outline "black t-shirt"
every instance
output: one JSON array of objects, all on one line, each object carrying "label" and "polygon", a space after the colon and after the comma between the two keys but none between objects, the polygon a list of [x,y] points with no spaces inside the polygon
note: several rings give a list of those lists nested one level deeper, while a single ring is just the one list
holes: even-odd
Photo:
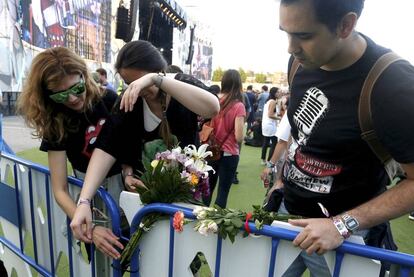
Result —
[{"label": "black t-shirt", "polygon": [[[348,68],[338,71],[312,70],[298,69],[291,85],[291,96],[288,111],[288,115],[294,140],[289,148],[288,163],[283,172],[285,187],[285,205],[290,213],[311,217],[323,217],[318,202],[328,209],[332,216],[366,202],[383,191],[388,183],[388,178],[381,163],[370,149],[367,143],[361,139],[361,134],[358,118],[358,106],[361,89],[367,74],[377,59],[389,50],[377,45],[371,40],[364,36],[367,42],[367,49],[361,58]],[[385,70],[375,84],[371,98],[373,124],[379,139],[396,161],[403,163],[414,162],[414,124],[412,120],[414,116],[414,68],[406,61],[398,61]]]},{"label": "black t-shirt", "polygon": [[[68,159],[72,165],[73,168],[82,172],[85,173],[91,156],[94,149],[98,134],[100,133],[104,124],[108,119],[111,110],[117,98],[117,96],[112,93],[106,93],[106,95],[93,106],[92,110],[88,111],[85,113],[79,113],[68,108],[62,105],[59,106],[60,112],[68,115],[77,127],[77,131],[68,133],[67,137],[59,143],[43,139],[40,148],[41,151],[65,151]],[[119,164],[115,164],[111,169],[107,176],[111,176],[120,173],[121,171]]]},{"label": "black t-shirt", "polygon": [[[150,132],[145,131],[144,127],[143,106],[143,101],[140,96],[136,102],[132,111],[126,113],[121,111],[114,112],[109,122],[105,125],[97,143],[97,147],[108,153],[117,159],[122,164],[127,164],[132,166],[136,169],[142,171],[143,167],[141,162],[143,145],[146,142],[161,138],[159,132],[159,126],[154,130]],[[167,108],[167,119],[170,127],[171,133],[177,137],[180,146],[184,147],[190,144],[197,144],[198,124],[198,120],[197,115],[185,107],[172,97]],[[177,74],[175,79],[195,85],[204,88],[208,88],[203,85],[198,85],[193,82],[194,77],[189,76],[185,74]]]}]

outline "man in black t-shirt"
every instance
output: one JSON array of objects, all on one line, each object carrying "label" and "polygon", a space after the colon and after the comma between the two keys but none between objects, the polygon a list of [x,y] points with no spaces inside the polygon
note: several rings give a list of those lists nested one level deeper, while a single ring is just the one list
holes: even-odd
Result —
[{"label": "man in black t-shirt", "polygon": [[[376,82],[371,96],[372,118],[375,131],[380,141],[394,159],[402,165],[407,177],[395,187],[385,192],[388,179],[382,164],[362,138],[358,118],[358,106],[361,89],[366,76],[379,57],[390,50],[377,45],[370,39],[354,29],[364,4],[364,0],[335,0],[327,1],[305,0],[282,0],[280,7],[280,29],[288,34],[289,42],[288,52],[292,55],[289,67],[295,57],[300,65],[290,85],[291,95],[288,111],[289,122],[292,128],[292,143],[289,148],[288,161],[283,173],[285,197],[282,207],[290,213],[304,216],[311,219],[291,220],[291,224],[304,227],[293,243],[303,249],[308,254],[322,254],[339,246],[350,234],[370,228],[414,209],[414,142],[413,138],[414,98],[414,67],[406,61],[401,60],[390,65]],[[312,269],[305,254],[298,257],[294,264],[308,266],[314,276],[330,275],[328,271],[322,272],[320,266]],[[305,269],[298,267],[288,269],[286,276],[293,276]],[[327,210],[332,217],[326,219]]]}]

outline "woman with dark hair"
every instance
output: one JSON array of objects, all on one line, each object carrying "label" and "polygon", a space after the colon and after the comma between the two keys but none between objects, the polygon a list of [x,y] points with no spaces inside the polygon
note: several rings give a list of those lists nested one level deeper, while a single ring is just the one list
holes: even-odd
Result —
[{"label": "woman with dark hair", "polygon": [[210,163],[216,173],[209,174],[210,192],[210,196],[203,198],[206,205],[210,205],[212,195],[218,179],[219,183],[215,204],[221,207],[226,207],[228,195],[235,175],[239,159],[240,150],[239,145],[243,140],[243,130],[246,113],[242,93],[242,83],[240,75],[237,70],[230,69],[225,72],[222,78],[221,85],[221,90],[218,94],[220,102],[220,113],[212,119],[210,125],[214,127],[213,133],[215,138],[221,146],[222,154],[219,160]]},{"label": "woman with dark hair", "polygon": [[[73,218],[77,206],[69,193],[67,179],[68,175],[67,168],[67,158],[71,163],[75,176],[82,179],[87,169],[88,163],[95,145],[96,138],[108,117],[111,109],[116,100],[116,95],[107,93],[94,82],[83,59],[67,48],[61,47],[46,49],[33,59],[32,64],[17,105],[19,113],[23,116],[28,126],[35,129],[35,135],[42,139],[40,150],[47,152],[53,193],[56,201],[69,218]],[[119,195],[123,188],[120,166],[111,164],[100,182],[108,191],[115,200],[119,199]],[[94,243],[99,250],[105,252],[108,245],[122,246],[110,229],[97,225],[93,230],[90,242]]]},{"label": "woman with dark hair", "polygon": [[[261,154],[262,164],[266,164],[266,161],[270,160],[277,142],[277,138],[275,135],[277,128],[277,120],[281,118],[277,117],[276,108],[277,100],[276,102],[277,93],[279,89],[276,87],[272,87],[269,92],[269,96],[265,104],[263,109],[262,122],[262,131],[263,139],[262,150]],[[266,159],[266,153],[269,146],[270,148],[267,160]]]},{"label": "woman with dark hair", "polygon": [[[143,170],[142,161],[142,152],[145,143],[161,137],[168,149],[178,141],[181,146],[196,143],[198,128],[197,114],[206,118],[210,118],[219,112],[219,104],[217,98],[205,89],[209,89],[191,76],[179,73],[173,78],[166,77],[162,73],[168,65],[157,48],[147,41],[132,41],[123,46],[118,55],[115,68],[129,86],[123,95],[120,104],[120,111],[114,113],[112,119],[102,132],[90,162],[81,194],[81,198],[87,202],[93,197],[105,173],[117,159],[122,165],[126,188],[131,191],[136,191],[136,186],[144,186],[134,173]],[[74,236],[86,242],[90,241],[91,221],[91,213],[88,205],[79,205],[71,224]],[[115,258],[120,257],[118,252],[108,252],[109,255]],[[82,224],[86,224],[87,228],[82,231]]]}]

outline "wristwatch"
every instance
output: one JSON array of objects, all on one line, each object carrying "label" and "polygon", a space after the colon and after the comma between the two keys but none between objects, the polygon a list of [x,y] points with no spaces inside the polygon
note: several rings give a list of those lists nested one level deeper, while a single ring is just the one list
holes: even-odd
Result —
[{"label": "wristwatch", "polygon": [[348,230],[349,232],[354,233],[359,230],[359,223],[356,218],[346,213],[345,213],[341,215],[342,220],[345,226]]}]

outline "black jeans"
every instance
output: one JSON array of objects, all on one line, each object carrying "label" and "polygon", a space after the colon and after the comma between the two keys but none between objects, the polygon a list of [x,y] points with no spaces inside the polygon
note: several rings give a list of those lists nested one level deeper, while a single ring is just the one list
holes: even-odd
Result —
[{"label": "black jeans", "polygon": [[225,208],[227,203],[227,199],[237,167],[239,160],[239,155],[225,156],[222,154],[221,158],[217,161],[208,163],[214,168],[216,174],[209,173],[209,177],[210,195],[207,197],[203,197],[203,202],[208,206],[210,205],[212,196],[218,180],[219,182],[216,201],[214,203],[221,207]]},{"label": "black jeans", "polygon": [[268,160],[270,160],[273,154],[273,152],[277,143],[278,140],[276,136],[268,137],[264,136],[263,139],[262,150],[261,155],[261,159],[265,161],[266,157],[267,148],[270,146],[270,148],[267,161]]}]

